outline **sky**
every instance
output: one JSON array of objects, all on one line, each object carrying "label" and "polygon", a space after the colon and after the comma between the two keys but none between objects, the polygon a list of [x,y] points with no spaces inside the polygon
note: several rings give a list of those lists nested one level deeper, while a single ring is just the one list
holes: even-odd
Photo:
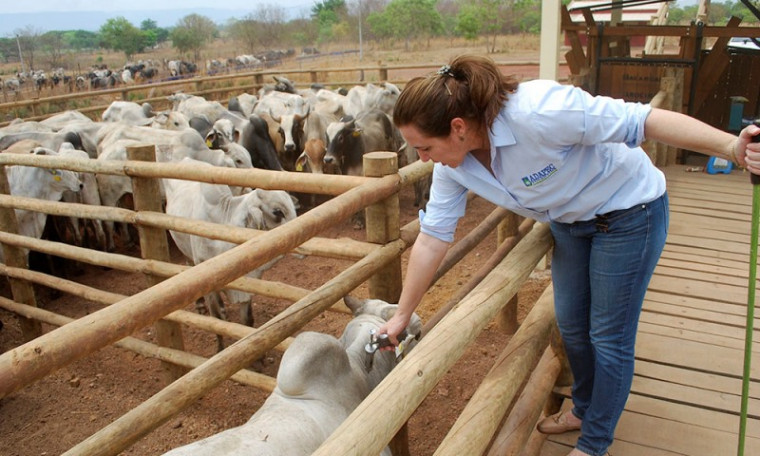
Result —
[{"label": "sky", "polygon": [[287,20],[309,16],[311,8],[317,0],[225,0],[218,2],[207,0],[129,0],[125,1],[59,0],[24,0],[20,1],[0,0],[0,37],[11,37],[30,26],[36,31],[44,32],[52,30],[80,30],[96,31],[110,18],[123,17],[137,27],[145,19],[153,19],[159,27],[171,27],[188,14],[197,13],[221,25],[231,18],[242,18],[254,12],[260,5],[272,5],[284,10]]},{"label": "sky", "polygon": [[275,5],[288,9],[292,7],[299,7],[310,8],[314,2],[309,0],[273,0],[269,1],[245,0],[226,0],[220,5],[208,0],[141,0],[92,2],[92,0],[28,0],[26,1],[3,1],[2,10],[4,14],[38,12],[69,11],[110,11],[141,10],[168,10],[177,9],[221,7],[228,10],[237,10],[249,12],[255,9],[258,4],[268,4]]}]

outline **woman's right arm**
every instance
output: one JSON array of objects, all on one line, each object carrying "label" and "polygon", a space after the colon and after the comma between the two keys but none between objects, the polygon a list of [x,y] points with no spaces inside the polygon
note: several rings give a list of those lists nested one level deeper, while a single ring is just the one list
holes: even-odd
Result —
[{"label": "woman's right arm", "polygon": [[448,249],[449,243],[420,232],[413,246],[407,267],[406,277],[399,301],[397,310],[393,317],[384,325],[378,329],[378,334],[387,333],[394,345],[398,345],[397,337],[408,325],[414,311],[419,304],[429,287],[434,275],[442,261]]}]

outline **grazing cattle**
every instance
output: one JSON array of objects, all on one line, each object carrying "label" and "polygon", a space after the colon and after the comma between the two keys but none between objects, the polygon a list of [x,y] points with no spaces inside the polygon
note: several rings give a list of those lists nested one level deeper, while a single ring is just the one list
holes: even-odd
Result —
[{"label": "grazing cattle", "polygon": [[314,111],[327,113],[339,119],[345,116],[344,105],[347,96],[342,94],[341,93],[325,89],[321,89],[316,92],[315,97],[317,101],[314,105]]},{"label": "grazing cattle", "polygon": [[310,172],[316,174],[325,174],[325,166],[324,159],[326,151],[325,142],[320,139],[310,139],[305,142],[304,151],[298,158],[296,162],[296,171]]},{"label": "grazing cattle", "polygon": [[[415,196],[414,205],[424,210],[430,197],[430,190],[432,183],[432,173],[425,177],[415,182],[414,185]],[[398,154],[399,160],[399,167],[402,167],[412,163],[418,160],[419,156],[416,150],[404,142],[401,147]]]},{"label": "grazing cattle", "polygon": [[[243,425],[168,452],[165,456],[211,455],[303,456],[311,455],[336,429],[399,362],[392,351],[376,351],[370,355],[364,349],[369,340],[370,330],[376,330],[393,315],[397,306],[377,299],[361,300],[347,296],[344,300],[354,315],[339,339],[329,335],[315,332],[304,332],[298,335],[283,355],[277,375],[277,386],[257,412]],[[407,351],[413,347],[415,338],[421,331],[421,321],[415,313],[408,328]],[[380,455],[391,456],[390,450],[386,447]]]},{"label": "grazing cattle", "polygon": [[273,78],[276,82],[274,89],[275,91],[288,93],[295,94],[297,93],[294,83],[290,80],[284,77],[280,76],[273,76]]},{"label": "grazing cattle", "polygon": [[17,118],[10,122],[7,126],[0,128],[0,138],[11,134],[29,132],[55,132],[52,128],[40,122],[34,121],[26,121]]},{"label": "grazing cattle", "polygon": [[[166,214],[197,220],[202,220],[220,224],[264,230],[272,229],[296,217],[296,209],[293,198],[286,192],[280,190],[272,191],[257,189],[245,194],[237,196],[233,195],[228,186],[172,179],[163,179],[167,197]],[[169,231],[180,251],[194,264],[198,264],[233,248],[234,244],[223,241],[205,238],[175,231]],[[224,290],[228,302],[240,305],[241,322],[249,326],[253,324],[250,294],[234,290]],[[215,292],[204,297],[208,311],[212,316],[227,320],[223,301],[219,293]],[[248,277],[260,278],[264,271],[273,265],[273,261],[247,274]],[[218,339],[218,350],[223,349],[221,335]]]},{"label": "grazing cattle", "polygon": [[354,86],[349,90],[344,102],[344,115],[356,117],[362,112],[370,110],[377,109],[383,112],[387,115],[392,118],[393,109],[400,93],[399,87],[387,82],[376,85],[370,83],[365,86]]},{"label": "grazing cattle", "polygon": [[189,95],[180,93],[176,93],[166,98],[172,102],[172,110],[181,112],[191,119],[195,117],[203,117],[213,124],[217,120],[228,110],[221,103],[214,101],[209,101],[199,96]]},{"label": "grazing cattle", "polygon": [[324,159],[326,152],[326,147],[328,139],[327,130],[329,125],[339,120],[331,112],[324,112],[316,109],[309,113],[304,126],[304,135],[305,141],[303,151],[296,161],[296,171],[306,171],[314,173],[341,174],[335,166],[325,166]]},{"label": "grazing cattle", "polygon": [[55,151],[59,149],[63,143],[69,143],[78,149],[83,149],[82,141],[80,136],[74,132],[61,130],[57,132],[39,131],[28,131],[4,135],[0,139],[0,151],[8,149],[15,143],[19,141],[28,140],[36,141],[39,145]]},{"label": "grazing cattle", "polygon": [[[282,146],[276,149],[282,168],[292,172],[295,168],[295,162],[300,152],[303,148],[304,136],[303,122],[309,114],[310,108],[307,101],[299,95],[275,91],[261,98],[254,107],[254,113],[260,115],[269,115],[265,119],[269,124],[271,119],[274,123],[270,125],[270,132],[274,131],[276,126],[277,132],[275,136],[281,136]],[[273,143],[278,143],[273,136]]]},{"label": "grazing cattle", "polygon": [[121,73],[121,80],[126,84],[130,85],[135,83],[132,72],[128,69],[124,69]]},{"label": "grazing cattle", "polygon": [[230,98],[228,105],[228,109],[234,112],[238,112],[246,117],[252,114],[256,103],[258,100],[257,96],[246,93],[243,93],[236,96]]},{"label": "grazing cattle", "polygon": [[[179,131],[165,130],[115,123],[103,128],[101,132],[102,138],[99,143],[97,159],[105,161],[111,160],[122,161],[127,159],[126,147],[150,144],[156,144],[156,161],[161,162],[168,162],[179,161],[186,157],[216,166],[235,167],[236,159],[229,156],[222,150],[216,149],[209,149],[196,131],[189,129]],[[132,193],[131,181],[128,177],[104,174],[97,174],[97,183],[103,206],[117,207],[121,199],[126,195]],[[113,234],[114,226],[112,222],[106,222],[105,226],[107,237],[108,249],[112,250],[114,246]],[[121,236],[125,243],[130,242],[130,236],[126,226],[121,224]],[[237,161],[241,162],[241,157],[237,156]]]},{"label": "grazing cattle", "polygon": [[132,125],[149,125],[153,120],[155,114],[151,105],[146,102],[141,105],[135,102],[123,101],[113,101],[103,113],[101,117],[102,121],[107,122],[120,122]]},{"label": "grazing cattle", "polygon": [[98,76],[96,73],[90,74],[90,80],[89,78],[90,89],[102,89],[111,88],[115,86],[117,82],[116,76],[109,71],[106,76]]},{"label": "grazing cattle", "polygon": [[191,62],[184,61],[178,60],[172,60],[167,63],[167,66],[171,76],[174,77],[183,76],[193,74],[197,71],[197,65]]},{"label": "grazing cattle", "polygon": [[48,127],[54,131],[58,131],[62,129],[72,122],[93,122],[90,118],[78,111],[72,110],[67,110],[42,120],[38,123],[47,127]]},{"label": "grazing cattle", "polygon": [[22,84],[20,79],[18,78],[9,78],[3,82],[3,85],[4,89],[12,92],[16,92],[20,91],[21,85]]},{"label": "grazing cattle", "polygon": [[191,128],[188,118],[180,112],[176,111],[159,111],[152,119],[150,126],[154,128],[169,130],[175,130],[177,131]]},{"label": "grazing cattle", "polygon": [[254,113],[245,118],[235,112],[230,111],[225,113],[215,122],[204,136],[209,147],[221,147],[226,143],[233,142],[243,147],[248,153],[253,166],[260,169],[283,170],[274,145],[269,134],[267,121]]},{"label": "grazing cattle", "polygon": [[[62,201],[98,206],[102,205],[96,179],[94,174],[82,172],[77,174],[82,184],[81,191],[77,192],[65,191],[62,197]],[[91,230],[95,239],[95,244],[98,249],[103,250],[107,249],[107,244],[106,237],[102,221],[97,219],[87,220],[83,223],[84,235],[80,229],[79,219],[75,217],[71,217],[70,222],[73,228],[74,238],[75,244],[81,246],[85,245],[86,234]],[[90,159],[89,155],[84,151],[75,149],[70,143],[63,143],[58,152],[59,155],[86,161]]]},{"label": "grazing cattle", "polygon": [[[66,170],[51,169],[23,166],[8,166],[7,174],[11,195],[54,201],[59,201],[66,190],[77,192],[83,187],[76,173]],[[39,212],[15,209],[16,217],[20,235],[39,239],[44,231],[47,214]],[[37,155],[58,155],[55,151],[39,148],[33,152]],[[2,249],[0,249],[0,262],[5,262]]]},{"label": "grazing cattle", "polygon": [[360,113],[357,118],[345,118],[341,121],[330,125],[327,132],[329,140],[325,160],[326,164],[335,165],[339,168],[342,174],[351,175],[363,175],[362,162],[364,154],[373,151],[390,151],[397,152],[403,143],[401,136],[386,114],[379,110],[370,110]]},{"label": "grazing cattle", "polygon": [[237,56],[234,60],[236,65],[239,67],[243,67],[247,68],[254,67],[260,67],[263,62],[258,58],[252,55],[248,54],[243,54]]}]

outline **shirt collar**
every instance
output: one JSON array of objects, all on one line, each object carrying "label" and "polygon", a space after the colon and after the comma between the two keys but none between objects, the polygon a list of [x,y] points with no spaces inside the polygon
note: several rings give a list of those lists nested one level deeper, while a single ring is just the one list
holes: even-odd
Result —
[{"label": "shirt collar", "polygon": [[516,144],[516,140],[512,131],[508,124],[506,114],[503,109],[493,122],[491,132],[489,133],[492,144],[496,147],[508,146]]}]

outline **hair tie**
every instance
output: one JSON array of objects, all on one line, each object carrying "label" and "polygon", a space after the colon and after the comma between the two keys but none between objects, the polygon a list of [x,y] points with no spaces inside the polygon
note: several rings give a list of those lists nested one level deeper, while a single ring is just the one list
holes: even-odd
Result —
[{"label": "hair tie", "polygon": [[438,75],[444,76],[448,76],[452,78],[455,78],[455,76],[449,65],[443,65],[437,72]]}]

